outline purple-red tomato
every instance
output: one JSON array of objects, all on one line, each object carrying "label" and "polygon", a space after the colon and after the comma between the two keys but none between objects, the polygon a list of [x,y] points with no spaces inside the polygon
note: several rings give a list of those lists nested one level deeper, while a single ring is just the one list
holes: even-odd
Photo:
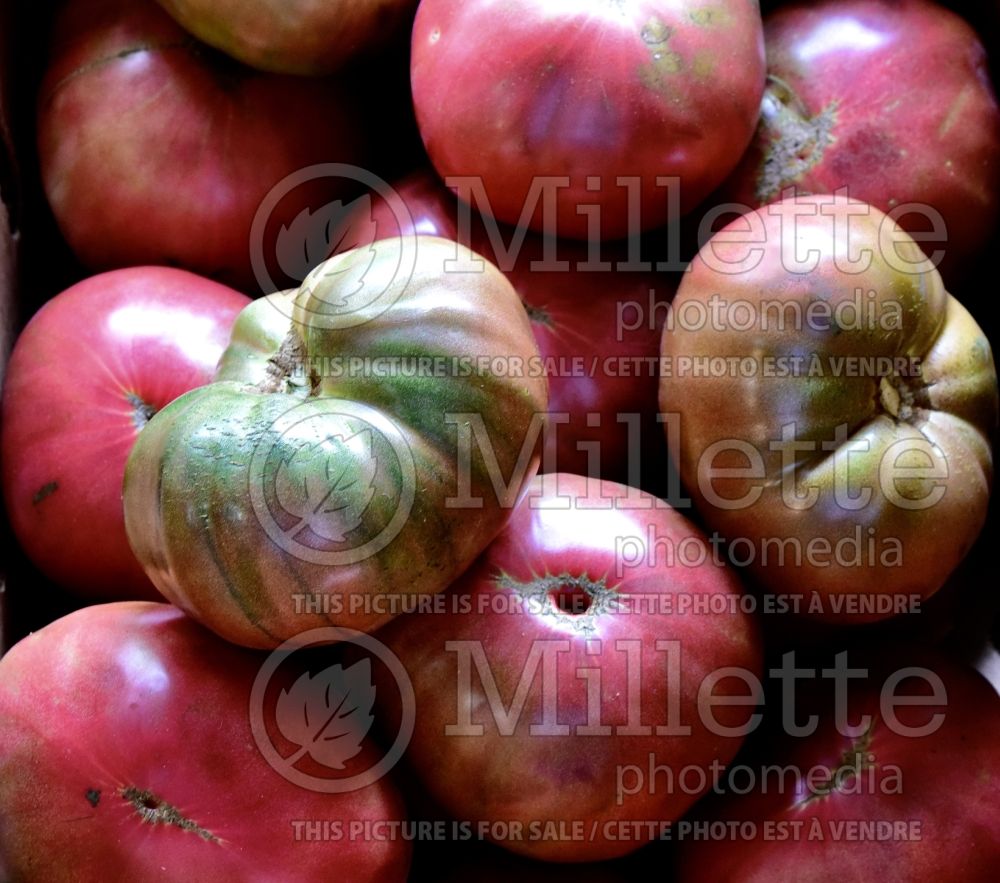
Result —
[{"label": "purple-red tomato", "polygon": [[731,781],[740,790],[706,806],[691,823],[691,833],[680,852],[681,883],[708,880],[724,883],[765,883],[787,881],[878,880],[884,883],[936,883],[941,880],[986,881],[995,879],[1000,853],[1000,818],[996,811],[996,796],[1000,783],[1000,755],[995,736],[1000,726],[1000,698],[983,676],[941,654],[917,647],[890,647],[874,660],[848,651],[839,670],[855,669],[839,699],[831,683],[838,666],[828,669],[826,687],[805,700],[803,686],[795,690],[803,708],[790,716],[786,704],[781,715],[808,732],[796,737],[787,732],[770,739],[759,766],[749,766]]},{"label": "purple-red tomato", "polygon": [[[367,239],[416,233],[458,240],[502,270],[525,304],[541,357],[537,363],[523,366],[525,371],[544,372],[549,381],[549,424],[541,470],[568,472],[638,484],[644,463],[661,459],[662,433],[655,420],[657,408],[659,337],[676,280],[668,275],[630,268],[625,250],[605,245],[591,255],[586,246],[572,241],[551,242],[529,231],[492,224],[455,198],[431,171],[417,171],[393,186],[410,217],[396,218],[391,205],[382,199],[373,203],[369,217],[359,211],[355,218],[356,233]],[[462,213],[471,221],[466,231]]]},{"label": "purple-red tomato", "polygon": [[[825,0],[794,3],[777,9],[764,20],[769,79],[762,105],[762,121],[750,149],[724,189],[727,197],[754,207],[776,200],[787,187],[802,193],[833,193],[846,187],[849,196],[896,214],[903,229],[932,236],[923,249],[929,254],[943,247],[949,271],[986,243],[994,230],[1000,208],[1000,110],[990,79],[987,55],[975,31],[961,16],[929,0]],[[936,234],[930,231],[940,218],[943,225]],[[903,208],[917,202],[914,212]]]},{"label": "purple-red tomato", "polygon": [[[374,823],[398,823],[403,816],[402,798],[387,778],[340,794],[308,789],[284,776],[258,749],[249,709],[263,657],[224,642],[170,605],[145,602],[122,602],[83,608],[21,641],[0,662],[0,874],[4,879],[58,883],[117,880],[350,881],[380,883],[405,880],[410,850],[408,841],[346,835],[352,824],[369,831]],[[359,751],[344,762],[344,777],[369,769],[378,754],[356,726],[342,718],[336,724],[344,741],[356,741]],[[299,698],[296,688],[287,677],[268,683],[261,720],[269,720],[268,702],[281,703],[281,695]],[[309,825],[344,831],[344,837],[308,838]],[[282,737],[274,726],[266,723],[268,739]]]},{"label": "purple-red tomato", "polygon": [[[407,668],[415,692],[415,730],[407,752],[414,774],[446,809],[504,847],[531,857],[555,861],[593,861],[624,855],[659,835],[647,822],[677,820],[720,774],[754,724],[761,650],[754,620],[744,610],[740,586],[732,571],[714,563],[707,539],[694,525],[660,500],[622,485],[558,473],[536,478],[508,524],[475,566],[456,582],[433,609],[399,617],[378,634]],[[401,710],[387,703],[382,710],[391,721]]]},{"label": "purple-red tomato", "polygon": [[[758,4],[744,0],[586,0],[578,3],[535,0],[421,0],[413,32],[411,69],[414,104],[420,131],[433,164],[442,176],[474,176],[482,185],[492,215],[511,224],[525,222],[548,233],[577,238],[615,239],[661,224],[695,206],[731,172],[754,133],[765,76],[764,49]],[[549,193],[533,205],[543,183]],[[553,193],[556,201],[547,211],[545,204]]]},{"label": "purple-red tomato", "polygon": [[3,394],[0,439],[3,493],[12,527],[26,553],[52,580],[87,597],[160,599],[129,547],[124,527],[122,485],[125,463],[139,432],[151,416],[178,396],[211,380],[236,318],[250,300],[232,289],[182,270],[139,266],[89,277],[53,298],[38,311],[18,339],[7,371]]},{"label": "purple-red tomato", "polygon": [[95,271],[140,264],[179,265],[251,292],[257,284],[252,271],[251,248],[259,248],[265,259],[275,253],[278,231],[310,207],[320,207],[344,192],[345,180],[329,176],[311,177],[278,201],[258,244],[250,241],[254,218],[266,195],[288,175],[321,162],[354,162],[358,157],[361,125],[341,83],[262,73],[246,67],[192,38],[152,0],[73,0],[59,11],[50,47],[51,60],[39,93],[38,144],[43,184],[60,229],[81,261]]}]

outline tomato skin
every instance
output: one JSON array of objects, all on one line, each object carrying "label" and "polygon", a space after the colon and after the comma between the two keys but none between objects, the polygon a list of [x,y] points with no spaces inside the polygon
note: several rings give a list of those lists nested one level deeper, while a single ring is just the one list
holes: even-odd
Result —
[{"label": "tomato skin", "polygon": [[[732,570],[713,563],[705,536],[679,513],[649,495],[615,483],[559,473],[537,477],[508,524],[475,565],[449,589],[437,610],[400,616],[378,633],[409,671],[416,695],[416,729],[407,752],[411,768],[431,796],[456,817],[477,822],[520,822],[524,836],[497,840],[506,849],[541,860],[567,862],[601,861],[631,852],[659,834],[621,835],[630,821],[677,820],[702,793],[694,786],[682,788],[649,783],[617,800],[615,777],[634,765],[646,776],[651,764],[710,783],[712,761],[724,766],[736,753],[753,709],[746,705],[714,708],[715,720],[729,731],[714,730],[702,713],[698,689],[708,674],[725,667],[755,679],[760,676],[761,644],[754,617],[740,609],[741,587]],[[585,825],[585,838],[531,836],[531,824]],[[714,691],[719,696],[751,695],[746,682],[721,678]],[[480,666],[488,665],[499,698],[514,723],[502,723]],[[531,676],[532,653],[556,647],[555,659],[544,659]],[[470,709],[467,722],[480,731],[454,731],[464,707]],[[662,642],[674,642],[675,662],[667,662]],[[637,554],[622,570],[624,542]],[[520,714],[512,702],[529,679]],[[380,711],[391,721],[400,711],[385,702]],[[687,733],[657,731],[678,724],[691,727]],[[553,593],[572,592],[562,610]],[[463,646],[482,654],[460,662]],[[669,725],[667,707],[676,700],[675,716]],[[695,612],[684,604],[693,598],[702,606]],[[690,567],[679,564],[681,554],[690,554]],[[586,731],[588,726],[608,727],[606,732]],[[709,557],[696,565],[697,549]]]},{"label": "tomato skin", "polygon": [[[783,189],[793,187],[801,193],[833,193],[846,188],[846,195],[888,212],[902,204],[917,203],[940,214],[947,229],[946,242],[931,241],[924,250],[945,249],[945,279],[963,272],[964,263],[990,239],[1000,214],[1000,107],[991,83],[986,52],[976,32],[960,15],[931,0],[907,0],[890,4],[861,0],[824,0],[784,5],[764,18],[770,80],[763,103],[763,122],[743,160],[724,187],[725,198],[754,207],[779,199]],[[899,216],[900,225],[912,232],[930,231],[929,221],[920,212]],[[786,149],[794,141],[806,159],[800,160]]]},{"label": "tomato skin", "polygon": [[[392,598],[440,592],[471,563],[502,526],[538,467],[547,403],[546,379],[517,370],[539,355],[524,308],[503,275],[488,262],[482,271],[444,273],[444,259],[455,255],[455,244],[432,237],[413,237],[406,243],[391,239],[338,255],[316,268],[299,289],[256,300],[239,317],[213,383],[185,395],[157,414],[142,432],[125,468],[124,495],[126,531],[135,554],[163,595],[225,638],[248,647],[274,647],[307,629],[333,624],[369,631],[393,615],[369,603],[383,594]],[[367,298],[374,280],[387,284],[380,289],[390,302]],[[341,311],[356,296],[363,301],[355,311]],[[406,254],[414,258],[412,269],[399,271]]]},{"label": "tomato skin", "polygon": [[[289,863],[294,862],[296,880],[404,881],[409,860],[409,843],[344,838],[337,842],[311,842],[295,839],[295,820],[381,821],[404,818],[401,796],[387,779],[348,794],[322,794],[288,781],[267,763],[254,742],[248,712],[252,685],[264,658],[221,641],[168,604],[120,602],[84,608],[53,623],[14,646],[0,663],[0,865],[13,879],[59,883],[123,879],[272,881],[287,878]],[[167,821],[147,823],[133,804],[131,789],[148,794],[147,803],[164,802],[202,830],[185,830]],[[371,760],[376,749],[367,742],[350,771]],[[58,837],[52,835],[53,821],[64,821]]]},{"label": "tomato skin", "polygon": [[[991,881],[1000,857],[1000,824],[994,811],[996,790],[1000,783],[1000,760],[992,735],[1000,724],[1000,696],[979,673],[937,650],[917,645],[888,644],[879,649],[848,650],[849,666],[869,670],[867,679],[850,679],[844,711],[850,727],[869,715],[873,722],[870,732],[838,730],[834,692],[829,683],[802,682],[795,695],[802,708],[796,715],[796,725],[803,725],[810,713],[818,716],[816,732],[798,738],[775,731],[748,763],[762,784],[765,769],[790,769],[805,775],[815,770],[814,784],[822,786],[824,772],[838,769],[847,754],[860,749],[863,754],[848,761],[861,770],[861,776],[843,775],[843,787],[819,795],[804,782],[801,788],[780,786],[772,776],[765,794],[761,784],[744,795],[715,797],[698,807],[692,823],[750,823],[749,835],[680,843],[678,853],[679,883],[709,879],[723,883],[762,883],[773,880],[879,879],[891,883],[931,883],[944,879]],[[897,720],[910,729],[929,728],[924,735],[911,735],[884,718],[882,696],[889,677],[913,666],[937,678],[946,701],[937,703],[925,678],[901,680],[893,692],[900,697],[918,697],[922,705],[894,705]],[[942,715],[939,727],[932,726],[936,715]]]},{"label": "tomato skin", "polygon": [[[662,224],[672,217],[665,188],[657,185],[657,176],[679,178],[680,214],[691,210],[731,172],[754,132],[764,83],[764,47],[758,4],[729,0],[722,2],[640,0],[612,4],[599,0],[577,3],[528,0],[422,0],[413,30],[411,76],[417,121],[430,158],[441,176],[475,176],[483,182],[492,214],[507,223],[518,224],[536,176],[568,176],[568,186],[557,190],[555,218],[544,217],[541,202],[529,217],[532,228],[565,237],[616,239]],[[615,180],[620,176],[640,178],[636,218],[630,222],[628,191]],[[600,206],[599,234],[594,234],[579,206]]]},{"label": "tomato skin", "polygon": [[[994,469],[990,439],[997,425],[997,375],[989,342],[968,311],[949,292],[912,239],[876,208],[835,196],[810,196],[771,204],[738,220],[703,248],[681,285],[673,305],[677,321],[665,328],[660,352],[673,368],[660,383],[661,412],[675,415],[680,427],[668,438],[680,475],[706,525],[740,548],[739,556],[764,593],[798,597],[802,612],[835,624],[874,622],[910,610],[937,592],[967,553],[985,522]],[[756,244],[748,245],[748,219]]]},{"label": "tomato skin", "polygon": [[160,598],[128,547],[121,502],[121,486],[127,457],[149,417],[186,392],[211,380],[238,313],[251,301],[228,287],[184,271],[159,267],[137,267],[97,275],[76,284],[43,305],[18,338],[7,371],[3,393],[0,439],[3,489],[9,518],[21,545],[36,564],[57,583],[89,598]]},{"label": "tomato skin", "polygon": [[[61,231],[81,263],[95,271],[147,263],[182,266],[251,293],[261,293],[250,262],[252,221],[269,191],[294,172],[320,162],[354,162],[360,158],[362,125],[343,85],[333,81],[267,74],[248,68],[195,40],[155,4],[132,0],[74,0],[59,10],[49,50],[51,61],[39,91],[37,141],[43,187]],[[319,207],[344,194],[344,182],[318,178],[292,190],[274,209],[261,245],[265,257],[273,255],[280,225],[289,224],[303,209]],[[295,125],[274,125],[276,118],[301,121]]]},{"label": "tomato skin", "polygon": [[[548,379],[550,413],[566,421],[550,425],[542,459],[542,472],[569,472],[639,485],[629,470],[656,469],[663,460],[662,431],[656,423],[659,341],[668,303],[676,288],[676,278],[663,273],[620,269],[628,260],[624,250],[606,244],[593,256],[583,244],[563,239],[553,249],[540,235],[499,225],[500,245],[494,241],[488,222],[455,198],[430,169],[425,168],[394,183],[393,188],[410,213],[403,226],[406,233],[431,234],[458,241],[497,265],[506,275],[525,305]],[[362,205],[357,216],[368,239],[400,236],[400,221],[383,199],[370,206]],[[471,230],[463,231],[462,212],[470,212]],[[539,269],[537,265],[554,267],[554,261],[566,264],[556,269]],[[619,416],[638,421],[633,430]],[[588,268],[588,263],[603,263],[600,269]],[[515,248],[519,234],[524,240]]]},{"label": "tomato skin", "polygon": [[200,39],[255,68],[280,73],[314,76],[333,72],[353,56],[385,42],[407,28],[418,0],[250,0],[157,0],[183,26]]}]

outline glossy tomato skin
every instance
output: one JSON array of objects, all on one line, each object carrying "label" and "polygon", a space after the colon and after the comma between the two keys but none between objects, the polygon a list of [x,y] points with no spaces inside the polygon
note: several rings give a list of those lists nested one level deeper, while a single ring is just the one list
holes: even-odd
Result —
[{"label": "glossy tomato skin", "polygon": [[151,416],[178,396],[211,380],[238,313],[251,301],[242,294],[217,283],[179,269],[140,267],[108,272],[84,280],[50,300],[35,315],[17,340],[7,371],[3,393],[0,444],[4,496],[11,524],[23,548],[37,565],[56,582],[88,598],[160,598],[128,547],[120,495],[125,463],[139,433]]},{"label": "glossy tomato skin", "polygon": [[[708,541],[690,522],[660,501],[626,486],[560,473],[537,477],[507,526],[472,569],[451,587],[437,610],[398,617],[378,634],[406,665],[416,694],[416,728],[407,753],[413,771],[434,798],[459,819],[521,823],[523,838],[491,835],[512,851],[548,861],[581,862],[612,858],[635,850],[657,833],[615,837],[632,820],[677,820],[701,793],[698,789],[646,784],[618,802],[615,776],[628,765],[663,765],[679,777],[683,768],[695,783],[702,769],[711,781],[710,763],[727,764],[741,743],[755,700],[714,710],[718,723],[731,729],[724,734],[710,728],[700,713],[698,691],[707,674],[723,667],[738,668],[754,679],[759,675],[761,649],[754,619],[739,608],[741,588],[732,571],[711,562],[691,567],[667,562],[666,547],[687,552],[693,565]],[[546,822],[568,831],[574,822],[587,826],[587,838],[531,836],[531,825]],[[715,688],[717,696],[751,695],[746,682],[722,678]],[[692,727],[688,734],[658,732],[673,701],[681,724]],[[512,724],[491,714],[490,676]],[[673,641],[679,663],[668,665],[661,643]],[[553,651],[532,675],[532,653]],[[621,547],[628,542],[638,554],[624,567]],[[683,612],[692,598],[706,605],[700,613]],[[462,647],[483,655],[459,662]],[[519,683],[525,687],[523,711],[517,711]],[[399,710],[384,704],[383,711],[390,720]],[[491,673],[481,680],[480,664],[488,665]]]},{"label": "glossy tomato skin", "polygon": [[[315,269],[299,289],[255,300],[238,318],[213,382],[180,398],[152,418],[127,460],[123,492],[126,530],[137,557],[163,595],[223,637],[245,646],[271,648],[309,628],[337,625],[368,631],[389,620],[401,598],[439,593],[472,562],[501,528],[538,467],[547,406],[546,379],[506,371],[508,361],[526,363],[538,353],[523,306],[502,274],[492,264],[477,272],[443,273],[444,255],[454,255],[455,244],[431,237],[413,237],[407,242],[385,240],[335,256]],[[462,366],[473,354],[485,361]],[[415,262],[400,272],[407,255]]]},{"label": "glossy tomato skin", "polygon": [[985,522],[993,474],[991,439],[997,424],[997,377],[989,342],[968,311],[946,291],[941,278],[909,236],[875,208],[833,196],[813,196],[774,203],[738,220],[702,249],[680,287],[662,341],[661,354],[673,369],[661,379],[660,408],[678,422],[668,440],[681,477],[705,524],[731,543],[730,549],[765,593],[799,598],[800,611],[831,623],[850,624],[878,621],[916,608],[939,590],[967,553]]},{"label": "glossy tomato skin", "polygon": [[[441,176],[475,176],[482,181],[494,216],[518,224],[535,176],[568,176],[568,186],[558,189],[555,217],[544,218],[541,204],[526,218],[535,229],[572,238],[620,238],[663,223],[672,215],[665,188],[657,185],[657,176],[679,178],[679,212],[692,209],[731,172],[754,132],[764,83],[764,50],[758,3],[729,0],[722,2],[643,0],[546,3],[535,0],[422,0],[413,31],[411,67],[414,103],[420,130],[432,162]],[[618,176],[640,178],[632,222],[626,188],[617,183]],[[599,206],[601,213],[597,236],[578,206]]]},{"label": "glossy tomato skin", "polygon": [[[476,211],[460,204],[431,170],[421,170],[392,185],[410,215],[402,223],[403,232],[434,235],[458,241],[500,267],[525,304],[542,361],[531,369],[543,371],[548,378],[550,415],[561,415],[551,421],[542,459],[542,472],[561,471],[638,484],[643,468],[662,462],[662,432],[656,421],[659,341],[669,301],[676,287],[676,279],[666,274],[622,269],[628,259],[625,251],[605,244],[593,255],[580,243],[562,240],[553,245],[534,233],[498,225],[499,244],[491,237],[490,220],[483,221]],[[370,215],[358,214],[358,230],[364,231],[363,222],[370,224],[368,237],[387,238],[400,235],[401,225],[389,204],[380,199],[371,206]],[[471,219],[467,231],[462,212]]]},{"label": "glossy tomato skin", "polygon": [[[1000,760],[993,735],[1000,724],[1000,697],[982,675],[938,651],[914,645],[889,645],[879,653],[847,651],[849,666],[868,670],[868,679],[850,679],[845,709],[849,730],[837,723],[833,688],[816,691],[814,682],[799,681],[797,724],[802,726],[810,713],[818,716],[815,733],[797,738],[783,733],[770,738],[752,772],[758,774],[758,786],[747,794],[714,798],[696,811],[695,822],[749,823],[751,835],[680,844],[678,880],[684,883],[709,879],[723,883],[762,883],[773,880],[826,881],[841,879],[883,880],[887,883],[935,883],[940,880],[988,881],[994,879],[1000,852],[1000,823],[994,810],[996,790],[1000,783]],[[919,705],[895,705],[891,722],[884,712],[883,693],[889,678],[911,667],[925,673],[893,682],[892,692],[901,698],[915,697]],[[765,768],[800,771],[802,779],[797,786],[791,775],[785,788],[772,776],[766,794],[761,784]],[[861,774],[841,773],[840,787],[829,787],[832,773],[852,767]],[[865,716],[872,722],[869,730],[859,726]],[[808,697],[805,684],[817,695]],[[937,680],[931,687],[926,673]]]},{"label": "glossy tomato skin", "polygon": [[317,75],[333,72],[355,55],[383,43],[408,27],[418,0],[262,0],[157,0],[175,19],[198,38],[253,67],[278,73]]},{"label": "glossy tomato skin", "polygon": [[[977,34],[963,18],[931,0],[886,3],[869,0],[824,0],[781,6],[765,18],[769,82],[762,105],[763,121],[748,153],[725,187],[726,196],[754,207],[779,199],[783,189],[793,187],[802,193],[833,193],[846,187],[848,195],[888,212],[907,203],[918,203],[939,213],[948,231],[944,245],[937,239],[924,250],[945,248],[948,274],[961,271],[962,262],[987,242],[996,226],[1000,205],[1000,110],[990,79],[987,55]],[[898,217],[903,227],[916,233],[931,230],[927,218],[915,212]]]},{"label": "glossy tomato skin", "polygon": [[[403,818],[402,799],[387,779],[347,794],[318,793],[288,781],[268,764],[256,746],[248,712],[252,685],[265,657],[226,644],[168,604],[121,602],[86,608],[57,621],[20,642],[0,661],[0,867],[13,879],[29,881],[198,880],[272,881],[293,875],[296,880],[404,881],[409,858],[409,844],[344,838],[339,842],[295,839],[295,820],[383,821]],[[370,762],[376,750],[367,742],[348,772]],[[52,835],[53,820],[64,820],[58,838]]]},{"label": "glossy tomato skin", "polygon": [[[291,173],[320,162],[352,162],[358,158],[361,127],[342,87],[333,82],[257,72],[196,41],[155,4],[136,0],[73,0],[59,11],[50,46],[51,61],[39,93],[37,138],[44,189],[60,228],[81,262],[95,271],[146,263],[182,266],[252,293],[261,293],[251,266],[251,228],[256,212],[270,190]],[[265,256],[273,254],[277,229],[307,207],[319,207],[343,192],[343,182],[320,178],[298,186],[277,206],[261,244]],[[275,120],[292,120],[295,124],[275,125]]]}]

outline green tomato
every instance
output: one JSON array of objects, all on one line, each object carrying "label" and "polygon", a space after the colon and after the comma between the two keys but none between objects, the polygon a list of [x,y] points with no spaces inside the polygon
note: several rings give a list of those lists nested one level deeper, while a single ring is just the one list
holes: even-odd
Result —
[{"label": "green tomato", "polygon": [[130,543],[149,576],[167,598],[226,639],[250,647],[272,648],[308,629],[332,625],[368,631],[413,605],[416,597],[439,592],[467,568],[501,528],[538,467],[547,406],[547,381],[536,371],[538,352],[528,318],[516,293],[499,270],[451,241],[417,236],[408,254],[405,241],[387,240],[337,256],[315,269],[299,289],[259,299],[241,312],[213,383],[180,397],[153,418],[140,435],[127,464],[124,486],[125,521]]}]

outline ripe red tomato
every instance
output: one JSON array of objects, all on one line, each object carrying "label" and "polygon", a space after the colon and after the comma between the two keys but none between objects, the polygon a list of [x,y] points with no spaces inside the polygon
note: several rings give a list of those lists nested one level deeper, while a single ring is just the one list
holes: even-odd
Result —
[{"label": "ripe red tomato", "polygon": [[[51,61],[39,94],[38,145],[44,189],[62,232],[81,261],[95,271],[140,264],[179,265],[251,292],[258,286],[251,269],[251,230],[256,211],[270,190],[291,173],[320,162],[351,162],[358,157],[360,124],[342,86],[329,81],[260,73],[194,40],[156,4],[142,0],[73,0],[59,11],[50,48]],[[272,254],[281,224],[289,224],[304,208],[322,206],[343,192],[343,182],[327,176],[300,185],[278,204],[261,247],[265,256]]]},{"label": "ripe red tomato", "polygon": [[815,730],[807,735],[778,734],[768,739],[760,757],[731,779],[738,792],[712,801],[688,820],[692,826],[680,839],[680,883],[708,880],[762,883],[778,880],[878,880],[887,883],[935,883],[942,880],[987,881],[995,879],[1000,853],[1000,819],[995,811],[997,790],[1000,785],[1000,754],[994,737],[1000,725],[1000,698],[988,682],[975,671],[925,648],[889,646],[878,656],[847,651],[842,669],[867,670],[867,679],[854,675],[846,683],[843,703],[836,698],[831,677],[819,691],[815,682],[804,680],[795,693],[800,710],[794,713],[794,725]]},{"label": "ripe red tomato", "polygon": [[[407,754],[413,770],[433,798],[486,837],[515,852],[550,861],[596,861],[626,854],[659,835],[649,822],[676,820],[691,806],[734,755],[752,723],[761,650],[754,620],[741,609],[741,589],[732,571],[713,563],[706,538],[685,518],[657,499],[625,486],[564,474],[537,477],[506,527],[473,568],[453,584],[434,609],[397,618],[378,634],[407,667],[415,692],[416,727]],[[386,704],[381,709],[389,720],[399,711]]]},{"label": "ripe red tomato", "polygon": [[796,187],[801,193],[831,193],[847,187],[847,195],[889,212],[911,202],[938,213],[946,228],[940,235],[930,232],[933,221],[923,209],[898,215],[901,225],[910,232],[930,233],[926,253],[943,247],[951,272],[990,238],[1000,212],[1000,109],[991,83],[986,53],[975,31],[963,18],[931,0],[903,0],[892,4],[868,0],[825,0],[781,6],[765,19],[769,83],[764,97],[762,123],[749,151],[725,188],[728,197],[755,207],[778,199],[785,188]]},{"label": "ripe red tomato", "polygon": [[211,380],[237,315],[250,299],[217,283],[177,269],[142,267],[109,272],[84,280],[45,303],[18,338],[7,372],[3,393],[0,438],[3,490],[10,522],[23,548],[38,566],[55,581],[88,597],[125,598],[160,598],[133,555],[126,538],[122,502],[122,484],[125,462],[139,433],[151,416],[178,396]]},{"label": "ripe red tomato", "polygon": [[[413,33],[411,79],[418,124],[432,162],[442,176],[474,176],[483,186],[493,215],[507,223],[529,222],[533,228],[569,237],[615,239],[659,225],[698,204],[736,165],[756,126],[765,73],[762,29],[758,4],[744,0],[627,0],[581,3],[528,0],[423,0],[418,9]],[[547,218],[532,189],[542,176],[565,178],[556,193],[556,212]],[[679,203],[675,209],[657,177],[679,177]],[[586,205],[600,208],[598,230],[592,229]]]},{"label": "ripe red tomato", "polygon": [[[402,820],[403,802],[390,780],[382,779],[352,792],[324,793],[286,779],[258,750],[247,710],[263,657],[225,643],[169,605],[144,602],[122,602],[85,608],[56,621],[17,644],[0,662],[0,871],[5,879],[83,883],[112,880],[327,881],[335,879],[384,883],[406,880],[410,843],[349,834],[350,826]],[[357,740],[359,752],[345,761],[344,776],[366,770],[377,753],[352,724],[338,721],[344,740]],[[302,836],[307,824],[340,826],[344,836],[313,839]],[[280,689],[294,691],[294,686],[274,681],[273,689],[280,703]]]}]

